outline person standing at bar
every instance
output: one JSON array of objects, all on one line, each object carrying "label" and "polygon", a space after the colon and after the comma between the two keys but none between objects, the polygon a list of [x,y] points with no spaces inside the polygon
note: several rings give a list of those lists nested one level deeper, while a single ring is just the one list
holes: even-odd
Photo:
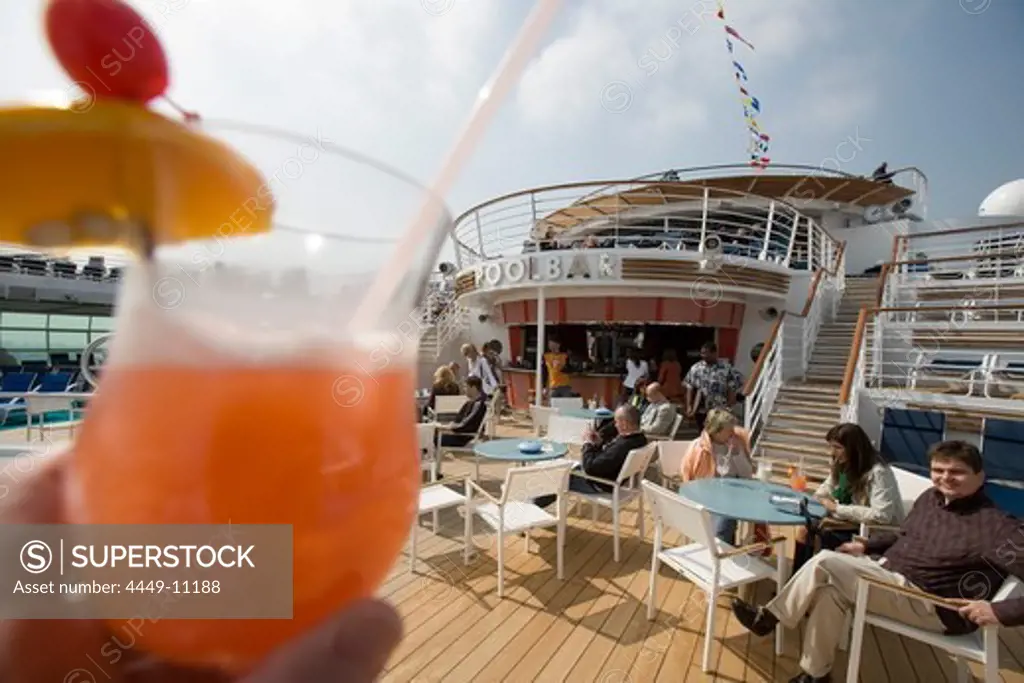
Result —
[{"label": "person standing at bar", "polygon": [[548,339],[548,351],[544,356],[544,361],[547,377],[547,382],[549,398],[558,398],[573,397],[573,392],[569,376],[565,371],[568,361],[568,355],[562,351],[560,342],[556,339]]},{"label": "person standing at bar", "polygon": [[627,350],[626,371],[622,384],[622,396],[620,403],[628,402],[633,396],[636,390],[637,382],[642,380],[645,385],[648,380],[649,370],[649,366],[647,362],[641,358],[639,351],[636,347],[631,347]]},{"label": "person standing at bar", "polygon": [[740,376],[730,362],[719,358],[717,344],[708,341],[701,347],[701,359],[690,368],[684,380],[686,391],[684,405],[684,413],[690,418],[695,420],[698,428],[703,430],[708,411],[717,408],[730,409],[737,401],[737,395],[742,385]]},{"label": "person standing at bar", "polygon": [[682,382],[682,367],[678,360],[676,352],[672,349],[666,349],[662,356],[662,361],[658,370],[658,382],[661,386],[661,390],[669,401],[682,401],[684,393]]},{"label": "person standing at bar", "polygon": [[487,397],[491,396],[498,388],[498,382],[486,357],[480,353],[475,345],[466,343],[460,349],[467,363],[467,377],[477,377],[481,380],[483,394]]}]

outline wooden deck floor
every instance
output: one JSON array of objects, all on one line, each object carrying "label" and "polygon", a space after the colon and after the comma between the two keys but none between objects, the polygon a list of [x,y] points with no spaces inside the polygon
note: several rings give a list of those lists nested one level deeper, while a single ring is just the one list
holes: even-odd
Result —
[{"label": "wooden deck floor", "polygon": [[[406,635],[390,661],[384,682],[558,682],[641,683],[653,681],[691,682],[702,681],[786,682],[796,674],[802,633],[787,631],[784,655],[776,658],[772,639],[751,637],[732,617],[724,597],[717,606],[712,674],[700,672],[706,600],[702,591],[663,566],[656,580],[657,612],[655,621],[645,619],[653,530],[648,516],[645,540],[637,536],[635,504],[623,518],[622,562],[613,562],[610,515],[607,511],[593,522],[589,510],[571,517],[566,543],[564,581],[555,577],[555,532],[535,531],[527,553],[522,536],[506,540],[506,598],[498,600],[494,540],[479,522],[475,527],[476,556],[469,566],[462,565],[462,516],[456,509],[442,513],[439,534],[431,532],[428,514],[419,530],[417,572],[409,573],[405,556],[378,594],[393,603],[404,618]],[[956,680],[951,659],[930,647],[892,634],[873,631],[866,636],[860,681],[867,683],[939,683]],[[1024,683],[1024,632],[1006,629],[1001,650],[1003,682]],[[484,466],[482,478],[497,486],[502,468]],[[832,680],[845,681],[846,657],[841,653]],[[764,600],[775,585],[766,582],[757,588],[758,598]],[[446,475],[469,471],[463,464],[448,465]]]},{"label": "wooden deck floor", "polygon": [[[409,574],[404,556],[379,592],[403,615],[406,635],[388,664],[383,682],[508,682],[691,683],[700,681],[785,682],[798,672],[797,662],[802,633],[787,631],[783,656],[775,657],[772,639],[751,637],[732,617],[724,598],[717,607],[712,673],[700,671],[706,600],[702,592],[663,566],[656,582],[658,612],[654,621],[645,619],[653,530],[648,517],[645,540],[637,536],[635,506],[623,515],[622,562],[613,562],[610,516],[606,510],[595,523],[588,514],[571,516],[566,540],[564,581],[556,579],[554,532],[535,531],[527,554],[522,537],[507,540],[505,599],[497,599],[494,539],[478,522],[473,541],[478,553],[469,566],[462,566],[462,518],[456,509],[442,512],[439,533],[431,532],[427,515],[420,526],[417,571]],[[866,636],[861,678],[862,683],[939,683],[955,681],[951,659],[929,647],[892,634],[873,631]],[[1003,630],[1001,658],[1003,683],[1024,683],[1024,629]],[[504,468],[484,465],[481,478],[495,486]],[[0,443],[24,443],[24,431],[0,432]],[[832,680],[844,682],[846,657],[840,654]],[[447,464],[445,474],[469,472],[467,464]],[[772,584],[758,586],[759,599],[767,599]],[[56,440],[67,435],[57,430],[50,436]]]}]

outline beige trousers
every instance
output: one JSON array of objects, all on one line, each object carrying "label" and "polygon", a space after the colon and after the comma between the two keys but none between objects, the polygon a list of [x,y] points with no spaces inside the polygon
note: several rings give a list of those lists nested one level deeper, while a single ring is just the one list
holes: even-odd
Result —
[{"label": "beige trousers", "polygon": [[[868,557],[858,557],[831,551],[822,551],[816,555],[795,574],[766,608],[779,619],[780,624],[791,629],[797,626],[804,616],[808,615],[800,663],[801,668],[813,677],[821,677],[831,671],[837,650],[856,600],[858,574],[867,574],[881,580],[903,586],[913,586],[901,575],[888,570]],[[867,612],[888,617],[925,630],[940,632],[945,630],[932,605],[900,596],[894,593],[872,590]]]}]

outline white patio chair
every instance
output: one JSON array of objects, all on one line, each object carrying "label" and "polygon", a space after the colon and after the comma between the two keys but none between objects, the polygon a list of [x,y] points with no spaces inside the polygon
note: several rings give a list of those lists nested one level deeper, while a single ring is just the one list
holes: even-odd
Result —
[{"label": "white patio chair", "polygon": [[677,434],[683,422],[683,417],[681,414],[677,414],[667,435],[648,435],[648,440],[659,441],[671,441],[675,440]]},{"label": "white patio chair", "polygon": [[571,475],[610,487],[613,491],[606,493],[585,493],[568,490],[568,496],[591,503],[594,518],[596,519],[598,506],[611,508],[612,513],[613,537],[613,557],[616,562],[620,562],[620,516],[622,507],[637,499],[639,508],[637,521],[638,533],[642,540],[645,536],[645,516],[642,492],[640,484],[651,460],[655,455],[657,444],[651,443],[643,447],[630,451],[614,481],[586,474],[580,469],[572,470]]},{"label": "white patio chair", "polygon": [[[430,482],[422,486],[420,492],[418,511],[410,538],[409,559],[409,572],[414,571],[417,554],[417,540],[420,517],[427,513],[432,513],[432,530],[436,535],[439,525],[439,514],[441,510],[465,504],[467,496],[448,487],[449,484],[457,483],[464,486],[467,475],[457,476]],[[464,537],[464,562],[468,564],[468,553],[470,537]]]},{"label": "white patio chair", "polygon": [[[974,680],[966,661],[980,662],[984,668],[983,683],[999,683],[1001,679],[999,672],[999,625],[984,626],[972,633],[954,636],[931,632],[904,624],[894,619],[869,613],[867,609],[871,591],[886,591],[936,606],[954,610],[963,605],[966,601],[946,599],[861,575],[858,581],[857,597],[854,612],[852,639],[848,660],[847,681],[857,681],[858,677],[865,626],[869,625],[910,638],[945,651],[953,655],[956,661],[957,683],[967,683]],[[1021,596],[1024,592],[1024,583],[1011,575],[1003,584],[991,602],[996,602]]]},{"label": "white patio chair", "polygon": [[591,421],[582,418],[570,417],[556,414],[550,416],[546,438],[550,440],[563,443],[580,445],[584,443],[584,434],[592,425]]},{"label": "white patio chair", "polygon": [[464,395],[458,395],[456,396],[435,396],[435,407],[432,412],[432,417],[436,420],[440,421],[446,419],[450,419],[454,417],[468,400],[468,396]]},{"label": "white patio chair", "polygon": [[556,398],[554,397],[549,399],[549,404],[551,408],[557,411],[568,409],[582,409],[584,406],[584,401],[582,397],[566,397]]},{"label": "white patio chair", "polygon": [[438,477],[438,467],[439,463],[437,446],[436,425],[431,423],[422,423],[417,425],[418,446],[420,450],[420,455],[421,471],[430,473],[429,481],[435,481]]},{"label": "white patio chair", "polygon": [[[501,496],[496,498],[485,491],[474,480],[467,480],[466,491],[467,505],[465,534],[467,539],[473,539],[473,516],[479,516],[497,535],[498,598],[502,598],[504,594],[504,540],[507,535],[524,533],[527,552],[529,547],[529,533],[531,529],[555,526],[557,530],[557,575],[559,580],[563,579],[564,569],[563,559],[566,525],[566,494],[569,473],[572,465],[569,461],[507,469]],[[552,494],[556,495],[556,515],[532,503],[534,498]],[[478,504],[477,497],[482,498],[486,501]]]},{"label": "white patio chair", "polygon": [[662,485],[667,488],[680,482],[681,478],[681,466],[684,458],[691,445],[692,441],[662,441],[657,443],[657,463]]},{"label": "white patio chair", "polygon": [[553,408],[531,405],[529,409],[535,437],[540,437],[542,432],[546,434],[549,427],[549,422],[551,417],[557,414],[557,410]]},{"label": "white patio chair", "polygon": [[[716,539],[709,513],[702,507],[648,481],[643,481],[642,486],[656,524],[647,609],[648,621],[655,618],[656,584],[660,563],[664,563],[691,581],[708,595],[702,668],[705,673],[710,670],[711,645],[713,640],[717,597],[727,590],[774,577],[779,591],[785,583],[788,564],[784,550],[785,536],[776,536],[767,541],[735,548]],[[665,526],[674,529],[694,542],[684,546],[666,549],[662,546]],[[754,555],[775,545],[779,566],[773,567]],[[775,644],[776,654],[781,655],[783,648],[783,629],[776,629]]]}]

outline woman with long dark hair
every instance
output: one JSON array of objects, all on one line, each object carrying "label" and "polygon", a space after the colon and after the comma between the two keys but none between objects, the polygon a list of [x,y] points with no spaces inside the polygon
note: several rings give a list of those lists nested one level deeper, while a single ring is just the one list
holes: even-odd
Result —
[{"label": "woman with long dark hair", "polygon": [[800,529],[797,535],[793,572],[797,571],[818,549],[834,550],[857,535],[859,524],[896,525],[902,522],[905,513],[895,477],[890,467],[883,460],[862,428],[855,423],[844,423],[833,426],[826,435],[832,461],[830,474],[813,495],[828,510],[828,517],[817,526]]}]

